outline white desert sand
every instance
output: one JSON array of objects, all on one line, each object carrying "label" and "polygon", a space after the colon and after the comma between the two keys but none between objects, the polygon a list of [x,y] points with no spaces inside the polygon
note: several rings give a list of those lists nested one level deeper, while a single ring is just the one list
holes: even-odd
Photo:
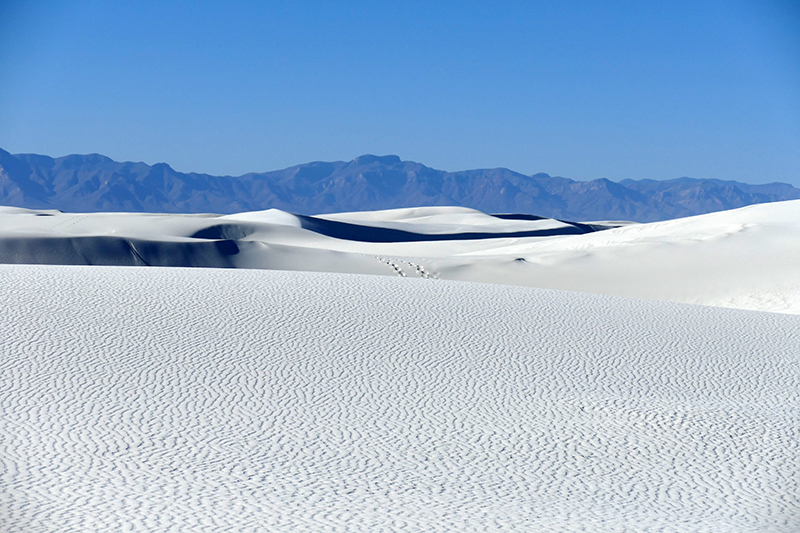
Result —
[{"label": "white desert sand", "polygon": [[[228,215],[69,214],[0,207],[0,262],[90,265],[155,265],[245,268],[241,270],[107,266],[0,265],[0,465],[0,530],[12,532],[115,531],[799,531],[800,523],[800,317],[510,286],[368,276],[362,274],[483,281],[791,313],[800,312],[800,202],[784,202],[654,224],[599,223],[589,226],[544,219],[499,218],[463,208],[425,208],[306,217],[275,211]],[[350,272],[358,275],[249,269]]]},{"label": "white desert sand", "polygon": [[800,317],[512,286],[344,274],[217,269],[4,265],[0,267],[1,419],[0,529],[7,532],[206,531],[400,531],[797,532],[800,522]]},{"label": "white desert sand", "polygon": [[[304,217],[275,210],[227,215],[164,215],[121,213],[70,214],[0,207],[0,263],[83,264],[230,267],[393,275],[510,284],[785,313],[800,313],[800,200],[756,205],[740,209],[651,224],[601,223],[586,226],[547,219],[507,219],[457,207],[435,207]],[[595,232],[591,230],[615,226],[621,227]]]}]

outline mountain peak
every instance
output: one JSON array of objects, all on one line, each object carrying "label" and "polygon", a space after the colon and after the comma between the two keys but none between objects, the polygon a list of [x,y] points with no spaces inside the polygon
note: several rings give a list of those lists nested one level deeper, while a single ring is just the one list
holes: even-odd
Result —
[{"label": "mountain peak", "polygon": [[377,163],[388,166],[396,165],[401,163],[400,157],[396,155],[379,156],[370,154],[367,154],[356,157],[353,161],[354,164],[359,165],[368,165],[373,163]]}]

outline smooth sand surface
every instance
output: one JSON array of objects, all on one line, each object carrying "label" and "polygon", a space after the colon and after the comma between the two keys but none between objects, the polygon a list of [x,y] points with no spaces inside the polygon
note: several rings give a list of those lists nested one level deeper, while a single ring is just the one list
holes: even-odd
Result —
[{"label": "smooth sand surface", "polygon": [[208,532],[433,531],[640,532],[798,532],[800,522],[800,317],[513,286],[342,274],[232,269],[0,265],[0,444],[0,530],[11,532],[201,531]]},{"label": "smooth sand surface", "polygon": [[0,263],[185,266],[334,272],[460,280],[528,286],[783,313],[800,313],[800,200],[756,205],[734,210],[650,224],[611,222],[580,224],[522,216],[501,218],[461,207],[427,207],[306,217],[275,210],[224,215],[170,215],[122,213],[67,214],[54,211],[37,211],[0,207]]}]

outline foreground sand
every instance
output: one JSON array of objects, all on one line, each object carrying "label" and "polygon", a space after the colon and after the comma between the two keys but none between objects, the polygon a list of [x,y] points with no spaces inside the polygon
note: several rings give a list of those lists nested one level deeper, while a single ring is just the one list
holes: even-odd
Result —
[{"label": "foreground sand", "polygon": [[547,219],[507,219],[457,207],[435,207],[304,217],[275,210],[231,215],[164,215],[121,213],[70,214],[0,207],[0,263],[190,266],[337,272],[474,281],[547,288],[784,313],[800,313],[800,200],[774,203],[650,224],[598,223],[590,226]]},{"label": "foreground sand", "polygon": [[4,265],[0,267],[1,419],[0,530],[17,532],[122,531],[555,531],[800,532],[800,317],[509,286],[343,274],[208,269]]}]

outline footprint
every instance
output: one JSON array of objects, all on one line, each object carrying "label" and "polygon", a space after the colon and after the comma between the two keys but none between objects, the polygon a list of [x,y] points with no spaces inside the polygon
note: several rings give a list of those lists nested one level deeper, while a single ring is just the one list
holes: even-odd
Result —
[{"label": "footprint", "polygon": [[406,273],[402,269],[399,265],[392,260],[376,256],[376,259],[388,265],[395,270],[396,273],[401,277],[407,277]]}]

